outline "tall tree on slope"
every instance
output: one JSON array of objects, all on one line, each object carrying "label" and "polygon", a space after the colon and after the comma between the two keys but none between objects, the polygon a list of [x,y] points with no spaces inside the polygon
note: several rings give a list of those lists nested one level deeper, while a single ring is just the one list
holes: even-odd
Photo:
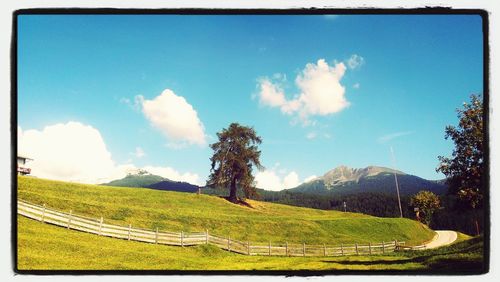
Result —
[{"label": "tall tree on slope", "polygon": [[212,187],[224,187],[230,190],[229,201],[237,203],[237,190],[239,186],[244,192],[246,197],[248,198],[257,196],[254,184],[254,178],[252,174],[253,165],[259,169],[263,168],[260,162],[260,157],[261,151],[259,151],[257,145],[261,144],[262,140],[256,133],[253,128],[240,125],[237,123],[231,123],[229,127],[217,133],[218,141],[210,145],[214,152],[210,159],[211,163],[211,173],[207,182],[207,186]]}]

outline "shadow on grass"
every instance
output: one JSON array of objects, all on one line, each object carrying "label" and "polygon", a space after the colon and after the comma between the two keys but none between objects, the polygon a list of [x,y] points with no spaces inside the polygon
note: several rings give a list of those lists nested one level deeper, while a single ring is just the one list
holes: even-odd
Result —
[{"label": "shadow on grass", "polygon": [[253,209],[254,207],[245,201],[239,198],[238,198],[236,202],[232,202],[229,198],[230,197],[219,196],[219,197],[224,199],[231,203],[246,207],[252,208]]},{"label": "shadow on grass", "polygon": [[[422,271],[428,270],[429,271],[437,270],[449,272],[466,273],[483,273],[485,270],[485,266],[482,257],[475,257],[473,253],[468,253],[463,250],[454,250],[456,251],[443,252],[427,254],[392,260],[376,259],[368,261],[362,260],[336,261],[321,261],[325,263],[335,263],[345,265],[380,266],[400,265],[410,263],[416,263],[421,264],[427,268]],[[463,257],[464,254],[469,254],[470,256]]]}]

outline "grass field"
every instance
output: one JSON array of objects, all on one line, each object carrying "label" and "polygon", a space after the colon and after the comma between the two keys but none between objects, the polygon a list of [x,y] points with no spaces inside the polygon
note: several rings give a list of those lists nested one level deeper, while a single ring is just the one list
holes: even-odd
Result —
[{"label": "grass field", "polygon": [[482,271],[482,238],[468,239],[462,236],[459,243],[435,250],[398,252],[384,255],[337,257],[282,257],[246,256],[225,252],[212,245],[203,245],[185,248],[136,242],[98,236],[46,224],[19,216],[18,221],[18,270],[182,270],[249,270],[314,271],[370,270],[409,271],[433,271],[439,273],[459,271],[464,273]]},{"label": "grass field", "polygon": [[413,220],[396,218],[381,218],[360,214],[310,209],[249,200],[251,207],[232,204],[224,199],[213,196],[152,190],[139,188],[130,188],[89,185],[46,180],[27,177],[18,177],[18,198],[37,204],[44,204],[53,209],[64,211],[72,210],[74,214],[95,217],[104,217],[107,223],[127,225],[131,223],[134,227],[153,229],[158,228],[165,231],[181,231],[191,232],[208,230],[212,234],[244,241],[261,242],[323,244],[336,245],[342,243],[361,243],[391,241],[395,239],[411,244],[418,244],[432,239],[434,232],[423,225]]}]

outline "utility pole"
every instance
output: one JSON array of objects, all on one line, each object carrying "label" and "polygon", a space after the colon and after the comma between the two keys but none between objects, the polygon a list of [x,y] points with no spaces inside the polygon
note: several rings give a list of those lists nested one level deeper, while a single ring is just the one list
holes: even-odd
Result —
[{"label": "utility pole", "polygon": [[[401,202],[400,198],[399,187],[396,172],[394,171],[395,182],[396,186],[398,201],[400,213],[400,217],[402,218],[403,216]],[[396,166],[396,162],[393,149],[392,146],[390,147],[393,163],[393,168],[395,171]]]}]

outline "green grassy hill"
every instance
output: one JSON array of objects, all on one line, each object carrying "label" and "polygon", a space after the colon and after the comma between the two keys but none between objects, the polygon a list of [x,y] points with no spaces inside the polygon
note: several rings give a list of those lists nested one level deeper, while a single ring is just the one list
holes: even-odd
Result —
[{"label": "green grassy hill", "polygon": [[310,209],[249,200],[250,207],[233,204],[219,197],[166,191],[158,191],[147,189],[133,189],[94,185],[88,185],[23,177],[18,177],[18,198],[37,204],[44,204],[53,209],[64,211],[72,210],[74,214],[98,218],[102,216],[107,223],[127,225],[131,223],[134,227],[153,229],[157,227],[164,231],[183,231],[192,232],[208,230],[212,234],[244,241],[263,242],[320,244],[361,243],[389,241],[396,239],[412,245],[427,241],[433,237],[434,232],[423,225],[413,220],[396,218],[381,218],[360,214]]},{"label": "green grassy hill", "polygon": [[162,181],[167,180],[166,179],[160,176],[146,173],[141,173],[143,174],[129,174],[123,178],[121,179],[114,180],[108,183],[102,184],[103,185],[109,186],[132,187],[145,187]]}]

